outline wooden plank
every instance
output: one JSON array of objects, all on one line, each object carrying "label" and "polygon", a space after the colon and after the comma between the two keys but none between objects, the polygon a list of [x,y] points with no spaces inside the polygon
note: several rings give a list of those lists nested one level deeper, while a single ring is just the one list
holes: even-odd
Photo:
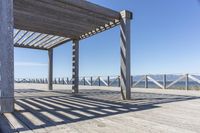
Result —
[{"label": "wooden plank", "polygon": [[33,133],[33,131],[29,129],[26,125],[19,120],[11,113],[5,113],[4,115],[8,122],[11,123],[11,124],[16,132],[25,133]]},{"label": "wooden plank", "polygon": [[[67,25],[60,24],[55,21],[51,20],[50,19],[50,18],[43,19],[43,18],[36,18],[30,15],[25,12],[22,14],[23,13],[17,14],[15,14],[15,28],[21,29],[22,30],[26,30],[30,31],[43,33],[52,35],[56,35],[64,37],[74,38],[78,37],[85,32],[84,31],[84,30],[72,28]],[[19,19],[19,18],[23,18],[24,19]],[[51,21],[51,23],[48,22]]]},{"label": "wooden plank", "polygon": [[[101,25],[111,20],[113,20],[107,17],[99,18],[98,19],[98,14],[93,15],[95,14],[92,12],[87,11],[89,10],[84,10],[80,8],[75,7],[69,4],[53,0],[42,0],[35,2],[36,1],[22,0],[16,0],[15,3],[14,9],[17,10],[22,11],[26,11],[32,14],[41,14],[44,16],[49,17],[53,19],[67,21],[66,23],[73,25],[76,27],[81,27],[79,26],[88,27],[95,26],[96,28],[96,25]],[[74,23],[74,20],[78,20],[79,19],[82,21],[77,21],[77,23]]]}]

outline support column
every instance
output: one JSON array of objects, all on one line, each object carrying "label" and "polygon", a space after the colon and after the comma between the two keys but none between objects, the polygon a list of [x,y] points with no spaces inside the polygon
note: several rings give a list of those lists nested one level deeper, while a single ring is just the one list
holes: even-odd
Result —
[{"label": "support column", "polygon": [[49,90],[53,90],[53,49],[49,49],[51,50],[48,50],[48,88]]},{"label": "support column", "polygon": [[131,99],[131,69],[130,71],[131,65],[131,57],[130,59],[131,53],[131,43],[130,32],[131,28],[130,21],[132,18],[132,13],[128,11],[122,11],[121,14],[121,19],[120,24],[121,22],[120,29],[120,36],[121,44],[120,42],[121,64],[121,68],[120,85],[122,97],[124,100],[128,100]]},{"label": "support column", "polygon": [[72,92],[76,94],[77,92],[78,94],[79,88],[79,40],[73,40],[72,47]]},{"label": "support column", "polygon": [[0,0],[0,113],[11,112],[15,111],[14,110],[14,55],[13,36],[13,0]]}]

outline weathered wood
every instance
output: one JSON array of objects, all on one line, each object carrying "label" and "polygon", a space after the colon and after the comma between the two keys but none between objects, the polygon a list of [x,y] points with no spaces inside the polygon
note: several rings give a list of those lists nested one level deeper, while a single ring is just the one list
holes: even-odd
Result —
[{"label": "weathered wood", "polygon": [[106,86],[108,86],[108,83],[104,82],[106,81],[100,77],[99,76],[100,81]]},{"label": "weathered wood", "polygon": [[169,84],[166,88],[169,88],[170,87],[179,81],[185,78],[185,75],[184,75],[180,77],[176,80]]},{"label": "weathered wood", "polygon": [[189,78],[196,82],[200,84],[200,80],[195,77],[191,75],[188,75],[188,79]]},{"label": "weathered wood", "polygon": [[46,47],[50,49],[57,47],[66,43],[72,40],[69,38],[68,39],[61,41],[57,43],[50,45],[52,46]]},{"label": "weathered wood", "polygon": [[49,90],[53,90],[53,81],[52,83],[53,77],[53,49],[49,49],[51,50],[48,50],[48,60],[49,58],[48,62],[48,66],[49,64],[48,69],[49,69],[48,72],[48,88]]},{"label": "weathered wood", "polygon": [[121,14],[121,18],[122,18],[120,22],[121,22],[120,29],[120,36],[121,44],[120,42],[121,60],[121,69],[120,84],[121,88],[122,98],[127,100],[130,99],[131,99],[131,69],[130,71],[131,65],[131,58],[130,60],[131,54],[130,56],[131,52],[130,50],[131,44],[130,32],[131,24],[130,26],[130,21],[132,18],[132,13],[128,11],[122,11]]},{"label": "weathered wood", "polygon": [[[78,26],[77,28],[83,28],[91,25],[92,26],[102,25],[102,24],[107,22],[113,19],[114,18],[106,17],[104,16],[90,11],[88,9],[86,10],[82,8],[78,8],[76,2],[76,5],[70,5],[70,3],[59,2],[54,0],[45,0],[34,2],[36,1],[22,0],[17,0],[15,3],[15,7],[14,9],[18,11],[25,11],[35,15],[41,15],[46,16],[52,19],[59,20],[61,17],[64,21],[68,20],[67,24],[68,23],[69,23],[73,26],[74,25],[75,27]],[[78,19],[79,19],[83,20],[78,22],[77,21],[78,25],[74,23],[73,22]],[[116,14],[119,15],[119,13]],[[113,17],[116,18],[118,17]]]},{"label": "weathered wood", "polygon": [[14,44],[14,47],[22,48],[26,48],[40,50],[48,50],[48,49],[40,47],[29,46],[27,45]]},{"label": "weathered wood", "polygon": [[166,89],[166,74],[164,74],[163,77],[163,89]]},{"label": "weathered wood", "polygon": [[0,113],[8,112],[12,112],[14,109],[14,58],[13,35],[13,0],[0,0]]},{"label": "weathered wood", "polygon": [[142,76],[137,82],[133,84],[133,88],[134,87],[138,84],[145,79],[145,76]]},{"label": "weathered wood", "polygon": [[188,90],[189,88],[189,81],[188,74],[186,74],[185,77],[185,90]]},{"label": "weathered wood", "polygon": [[79,85],[79,40],[73,40],[72,47],[72,92],[76,94],[77,93],[79,92],[79,87],[78,89]]},{"label": "weathered wood", "polygon": [[[40,84],[16,84],[16,94],[15,92],[16,100],[16,112],[11,113],[12,117],[6,115],[6,120],[0,118],[0,126],[2,122],[3,129],[10,130],[11,127],[8,124],[12,125],[19,132],[51,132],[62,133],[75,132],[73,133],[82,132],[92,133],[95,132],[117,132],[115,133],[131,132],[135,131],[136,133],[151,132],[159,132],[166,133],[170,132],[177,133],[199,133],[200,131],[199,123],[200,107],[196,104],[200,102],[199,98],[200,94],[195,91],[167,90],[136,88],[132,92],[135,99],[130,101],[120,101],[120,95],[119,88],[113,87],[107,88],[109,87],[79,86],[83,93],[80,93],[80,96],[72,97],[70,93],[71,86],[65,85],[55,85],[55,91],[46,91],[47,86]],[[17,99],[21,97],[21,100]],[[9,123],[6,123],[8,119]]]},{"label": "weathered wood", "polygon": [[[83,1],[75,0],[77,1],[65,0],[60,1],[50,0],[31,1],[29,0],[15,0],[14,3],[14,11],[15,27],[21,29],[33,31],[39,31],[42,33],[63,36],[72,38],[73,37],[78,37],[84,33],[91,31],[99,26],[102,26],[111,21],[116,20],[114,19],[119,19],[120,15],[118,12],[102,7],[96,5],[88,2],[87,1]],[[79,33],[80,30],[82,34]]]},{"label": "weathered wood", "polygon": [[154,83],[161,88],[163,88],[163,85],[161,84],[157,81],[151,77],[149,76],[147,76],[148,79]]},{"label": "weathered wood", "polygon": [[148,88],[148,75],[145,75],[145,83],[144,81],[145,85],[145,88]]}]

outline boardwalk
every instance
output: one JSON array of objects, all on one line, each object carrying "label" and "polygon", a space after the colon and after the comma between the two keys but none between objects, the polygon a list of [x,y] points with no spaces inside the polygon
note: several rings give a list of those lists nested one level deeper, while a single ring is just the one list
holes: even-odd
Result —
[{"label": "boardwalk", "polygon": [[28,133],[37,132],[41,133],[46,132],[51,133],[55,132],[60,133],[112,133],[142,133],[149,132],[156,133],[154,132],[170,133],[196,133],[200,132],[200,92],[190,91],[164,90],[158,89],[134,89],[132,92],[132,100],[126,101],[119,100],[120,94],[119,88],[105,87],[94,87],[80,86],[80,95],[72,96],[70,87],[65,85],[55,85],[53,91],[48,91],[47,85],[37,84],[15,84],[15,113],[6,113],[0,116],[0,132],[30,132]]}]

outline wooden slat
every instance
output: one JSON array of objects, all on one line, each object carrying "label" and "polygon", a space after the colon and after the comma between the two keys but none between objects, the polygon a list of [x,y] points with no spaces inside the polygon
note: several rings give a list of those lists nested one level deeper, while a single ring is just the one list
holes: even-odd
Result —
[{"label": "wooden slat", "polygon": [[48,50],[48,49],[40,47],[31,46],[25,45],[14,44],[14,47],[23,48],[27,48],[41,50]]},{"label": "wooden slat", "polygon": [[[23,30],[27,30],[30,31],[43,33],[52,35],[56,35],[66,37],[75,38],[84,33],[84,30],[76,30],[75,32],[75,29],[69,27],[69,26],[57,23],[56,21],[50,20],[51,19],[49,18],[44,19],[42,18],[36,18],[25,12],[24,13],[16,14],[14,15],[16,16],[14,20],[15,26],[15,28]],[[52,22],[50,24],[49,20],[50,21]],[[24,19],[21,19],[22,18]]]},{"label": "wooden slat", "polygon": [[53,19],[64,21],[70,22],[70,24],[73,24],[74,20],[78,20],[79,19],[83,21],[77,22],[80,25],[74,24],[81,27],[80,23],[81,24],[84,26],[90,26],[89,24],[95,25],[95,23],[98,24],[102,24],[107,22],[108,21],[112,20],[111,18],[107,17],[99,17],[99,15],[92,12],[88,10],[84,10],[80,8],[70,5],[69,3],[61,2],[53,0],[37,0],[37,2],[28,0],[16,0],[14,4],[14,9],[17,10],[21,11],[25,11],[29,12],[33,14],[41,14],[45,16],[49,17]]}]

